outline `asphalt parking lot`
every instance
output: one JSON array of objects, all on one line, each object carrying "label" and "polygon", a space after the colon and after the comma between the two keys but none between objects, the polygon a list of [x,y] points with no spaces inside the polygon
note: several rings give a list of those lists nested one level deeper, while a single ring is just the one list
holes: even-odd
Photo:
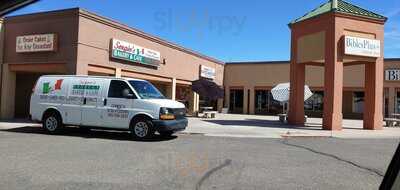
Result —
[{"label": "asphalt parking lot", "polygon": [[128,132],[93,131],[88,133],[82,133],[76,128],[67,129],[64,134],[56,136],[46,135],[42,129],[36,126],[25,125],[14,128],[0,128],[0,176],[0,189],[377,189],[388,164],[399,142],[398,138],[370,139],[347,139],[320,137],[316,138],[241,138],[205,136],[201,134],[187,134],[183,133],[171,138],[165,139],[157,137],[150,141],[143,142],[130,140]]}]

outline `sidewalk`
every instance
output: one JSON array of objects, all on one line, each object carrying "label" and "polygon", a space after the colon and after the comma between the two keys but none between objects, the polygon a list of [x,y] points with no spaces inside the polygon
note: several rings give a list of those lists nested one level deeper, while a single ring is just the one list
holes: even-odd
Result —
[{"label": "sidewalk", "polygon": [[214,119],[189,118],[189,126],[185,132],[188,133],[200,133],[209,136],[219,136],[242,137],[267,138],[298,137],[325,137],[348,138],[400,138],[400,128],[384,128],[384,130],[373,131],[369,130],[363,130],[363,120],[343,120],[343,131],[328,131],[322,130],[322,119],[318,118],[309,118],[306,124],[307,127],[292,126],[287,124],[283,124],[278,121],[278,117],[274,116],[235,115],[231,114],[220,114]]}]

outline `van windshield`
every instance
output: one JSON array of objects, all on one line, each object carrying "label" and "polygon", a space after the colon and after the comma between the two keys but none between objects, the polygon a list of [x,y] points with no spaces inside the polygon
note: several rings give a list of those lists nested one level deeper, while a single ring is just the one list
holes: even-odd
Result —
[{"label": "van windshield", "polygon": [[135,81],[131,80],[129,82],[136,91],[141,98],[144,99],[165,99],[164,95],[162,95],[162,93],[150,83],[146,81]]}]

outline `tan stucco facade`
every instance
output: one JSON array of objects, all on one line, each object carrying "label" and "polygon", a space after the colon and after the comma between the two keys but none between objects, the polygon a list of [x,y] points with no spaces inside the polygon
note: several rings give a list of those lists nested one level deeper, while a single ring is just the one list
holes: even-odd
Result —
[{"label": "tan stucco facade", "polygon": [[[168,98],[186,102],[190,112],[196,112],[199,108],[199,96],[191,90],[191,82],[200,79],[200,67],[205,66],[215,69],[215,83],[222,86],[223,82],[224,63],[212,58],[193,51],[109,19],[78,8],[9,17],[4,18],[4,54],[2,66],[2,80],[0,112],[1,118],[14,118],[16,114],[27,110],[29,103],[29,96],[26,91],[31,86],[18,84],[18,81],[33,80],[43,74],[66,74],[89,75],[104,75],[120,77],[128,77],[148,80],[156,85]],[[113,58],[111,54],[111,39],[117,39],[159,52],[160,60],[158,66],[151,66],[140,63]],[[16,40],[17,36],[33,35],[37,34],[57,34],[57,46],[55,51],[47,52],[16,53]],[[15,93],[24,95],[17,101],[22,101],[24,105],[18,106]],[[178,90],[191,93],[177,93]],[[219,105],[214,107],[223,107]]]},{"label": "tan stucco facade", "polygon": [[[228,108],[230,104],[230,99],[229,95],[230,89],[242,89],[246,92],[250,89],[250,95],[249,110],[247,107],[248,94],[243,99],[243,113],[255,114],[255,91],[259,89],[271,90],[275,86],[280,83],[287,83],[290,79],[290,61],[280,61],[278,62],[246,62],[226,63],[225,68],[224,86],[225,88],[225,101],[224,106]],[[363,114],[357,113],[353,113],[353,92],[364,92],[365,76],[365,65],[352,65],[344,67],[343,73],[343,114],[344,118],[352,118],[361,119]],[[323,91],[324,87],[324,68],[319,66],[307,65],[305,68],[305,84],[309,86],[314,91]],[[395,108],[397,104],[396,101],[397,100],[396,93],[400,88],[400,81],[384,81],[383,89],[386,89],[388,98],[387,109],[388,113],[386,113],[387,116],[396,112]],[[384,64],[384,69],[400,69],[400,59],[385,59]],[[307,113],[316,116],[322,116],[322,113]]]}]

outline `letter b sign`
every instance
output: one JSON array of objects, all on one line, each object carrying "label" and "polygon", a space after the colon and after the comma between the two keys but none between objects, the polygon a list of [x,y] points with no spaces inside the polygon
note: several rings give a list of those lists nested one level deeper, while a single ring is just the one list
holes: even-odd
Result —
[{"label": "letter b sign", "polygon": [[388,81],[399,81],[400,79],[400,70],[386,70],[385,75],[385,80]]}]

